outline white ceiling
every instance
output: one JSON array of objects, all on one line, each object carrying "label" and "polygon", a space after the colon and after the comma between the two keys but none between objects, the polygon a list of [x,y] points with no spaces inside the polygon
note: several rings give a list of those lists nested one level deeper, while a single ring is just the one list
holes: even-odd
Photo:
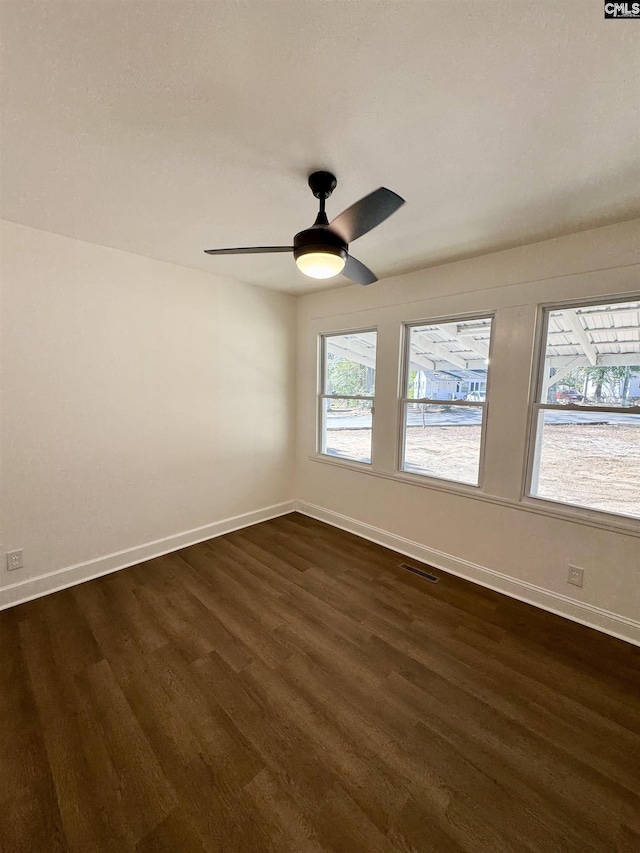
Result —
[{"label": "white ceiling", "polygon": [[211,258],[202,253],[203,248],[290,243],[295,232],[313,223],[317,204],[306,184],[307,173],[318,167],[334,170],[340,183],[328,205],[329,218],[381,184],[408,200],[397,214],[351,247],[356,256],[383,276],[631,218],[640,215],[639,39],[637,21],[604,20],[601,0],[445,0],[324,2],[320,0],[221,2],[98,0],[36,2],[2,0],[2,217],[26,225],[295,293],[348,284],[343,278],[318,283],[301,275],[288,255]]}]

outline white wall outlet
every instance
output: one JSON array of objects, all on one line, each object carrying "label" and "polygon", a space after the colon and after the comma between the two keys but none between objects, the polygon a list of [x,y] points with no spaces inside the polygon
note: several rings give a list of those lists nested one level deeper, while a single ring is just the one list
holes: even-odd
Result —
[{"label": "white wall outlet", "polygon": [[22,568],[24,564],[23,561],[23,549],[7,552],[6,556],[7,564],[7,570],[10,571],[17,569]]},{"label": "white wall outlet", "polygon": [[573,565],[569,564],[569,569],[567,581],[568,583],[579,587],[583,587],[584,573],[584,569]]}]

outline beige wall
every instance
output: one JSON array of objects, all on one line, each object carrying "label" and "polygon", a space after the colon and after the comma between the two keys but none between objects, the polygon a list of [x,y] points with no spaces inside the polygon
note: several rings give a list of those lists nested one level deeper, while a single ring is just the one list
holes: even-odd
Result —
[{"label": "beige wall", "polygon": [[[414,273],[363,288],[353,287],[298,298],[298,429],[296,494],[301,509],[488,585],[640,642],[640,523],[628,522],[629,530],[615,530],[615,519],[596,513],[542,513],[540,502],[522,500],[524,461],[527,452],[528,406],[539,304],[640,291],[640,222],[634,221]],[[394,479],[399,411],[397,397],[402,321],[451,317],[477,311],[496,311],[485,458],[484,500],[462,490],[435,488]],[[378,363],[373,472],[315,459],[316,427],[317,340],[319,333],[377,326],[378,330]],[[585,582],[582,590],[567,584],[568,563],[585,567]]]},{"label": "beige wall", "polygon": [[[2,231],[0,515],[2,552],[24,548],[25,568],[11,573],[0,569],[0,607],[290,509],[295,495],[299,508],[431,563],[640,643],[640,530],[616,530],[595,514],[577,519],[541,513],[521,500],[532,357],[538,303],[640,291],[640,223],[636,221],[390,279],[369,288],[344,288],[298,298],[297,422],[295,426],[295,301],[292,297],[5,222]],[[496,311],[486,454],[485,499],[394,479],[397,376],[402,321],[450,316],[475,311]],[[380,351],[374,452],[376,475],[315,460],[317,334],[377,325]],[[586,568],[582,591],[565,583],[569,561]],[[296,484],[293,480],[293,434],[297,435]]]},{"label": "beige wall", "polygon": [[[293,297],[195,271],[4,222],[2,232],[2,433],[1,452],[2,550],[24,549],[25,568],[14,572],[0,571],[0,605],[190,541],[184,532],[201,528],[199,539],[218,531],[218,523],[293,499],[293,417],[295,314]],[[47,586],[24,582],[95,560],[96,564],[54,577]]]}]

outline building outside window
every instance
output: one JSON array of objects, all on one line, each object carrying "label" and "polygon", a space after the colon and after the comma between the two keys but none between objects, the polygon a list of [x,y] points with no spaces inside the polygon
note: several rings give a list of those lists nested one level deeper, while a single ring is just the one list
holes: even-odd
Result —
[{"label": "building outside window", "polygon": [[489,355],[492,317],[477,317],[438,322],[407,324],[405,333],[406,353],[403,383],[402,414],[401,470],[408,473],[479,486],[485,417]]}]

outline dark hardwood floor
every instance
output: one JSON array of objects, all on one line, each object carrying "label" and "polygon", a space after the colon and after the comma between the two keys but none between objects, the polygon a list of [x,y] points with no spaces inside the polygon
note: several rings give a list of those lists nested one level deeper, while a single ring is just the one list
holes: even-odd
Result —
[{"label": "dark hardwood floor", "polygon": [[172,554],[0,613],[0,848],[8,853],[135,851],[142,853],[333,851],[339,853],[483,851],[600,851],[640,851],[640,649],[445,574],[436,585],[399,568],[403,556],[294,513]]}]

